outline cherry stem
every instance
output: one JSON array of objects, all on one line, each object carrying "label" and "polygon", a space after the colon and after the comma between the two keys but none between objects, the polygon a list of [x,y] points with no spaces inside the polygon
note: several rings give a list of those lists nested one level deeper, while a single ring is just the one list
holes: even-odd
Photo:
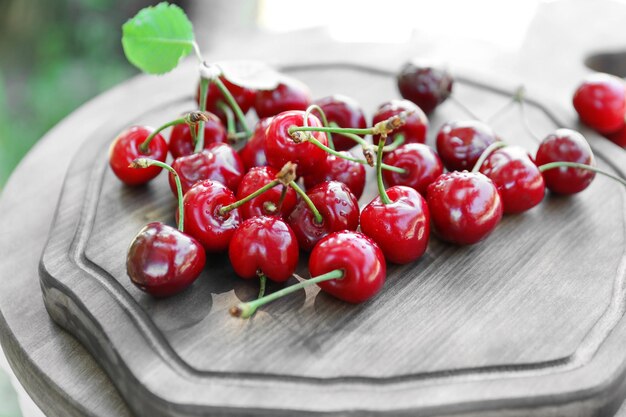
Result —
[{"label": "cherry stem", "polygon": [[221,207],[219,210],[219,215],[224,215],[233,210],[241,206],[251,200],[264,193],[277,185],[281,183],[279,179],[275,179],[259,189],[245,197],[237,201],[226,206]]},{"label": "cherry stem", "polygon": [[496,150],[507,146],[507,144],[501,141],[497,141],[488,146],[481,154],[479,158],[476,162],[471,172],[474,173],[478,172],[488,157]]},{"label": "cherry stem", "polygon": [[247,137],[251,137],[252,133],[248,125],[243,112],[238,104],[228,89],[219,77],[216,77],[211,80],[219,89],[231,108],[234,112],[246,133]]},{"label": "cherry stem", "polygon": [[319,211],[316,207],[312,201],[302,188],[298,186],[296,182],[292,180],[289,184],[300,196],[305,202],[313,214],[315,219],[315,223],[319,224],[323,224],[323,218]]},{"label": "cherry stem", "polygon": [[223,112],[226,117],[227,123],[227,129],[228,137],[231,137],[231,135],[236,133],[235,118],[232,109],[226,104],[221,100],[217,102],[217,107]]},{"label": "cherry stem", "polygon": [[515,91],[511,98],[506,103],[490,116],[486,119],[486,123],[490,124],[496,119],[505,114],[508,109],[513,105],[522,101],[524,96],[525,90],[524,86],[519,86]]},{"label": "cherry stem", "polygon": [[464,112],[473,119],[478,121],[482,121],[481,120],[477,115],[461,102],[458,98],[453,95],[452,94],[449,98],[451,102],[452,102]]},{"label": "cherry stem", "polygon": [[[200,121],[200,122],[197,126],[197,136],[195,144],[194,153],[200,153],[204,148],[204,121]],[[209,80],[201,77],[200,88],[200,109],[202,112],[206,111],[206,103],[208,91],[208,86]]]},{"label": "cherry stem", "polygon": [[619,177],[597,168],[586,164],[572,162],[560,161],[545,164],[538,167],[539,171],[542,172],[552,169],[564,167],[581,169],[591,171],[608,177],[612,179],[617,181],[626,187],[626,179]]},{"label": "cherry stem", "polygon": [[241,303],[231,308],[230,313],[233,317],[247,318],[251,317],[256,311],[260,307],[275,300],[309,286],[334,279],[343,279],[344,275],[344,271],[341,269],[337,269],[327,273],[308,279],[265,296],[251,302]]},{"label": "cherry stem", "polygon": [[155,136],[168,127],[180,124],[184,124],[188,122],[186,115],[185,117],[179,118],[169,122],[161,126],[152,132],[150,134],[139,146],[139,151],[143,154],[149,154],[149,145]]},{"label": "cherry stem", "polygon": [[[313,110],[317,110],[321,116],[322,122],[324,127],[338,127],[335,123],[331,126],[328,122],[326,115],[322,108],[319,105],[313,104],[306,109],[303,122],[306,127],[308,124],[308,119],[309,115]],[[327,138],[329,147],[334,150],[335,148],[331,132],[327,132]]]},{"label": "cherry stem", "polygon": [[376,169],[378,189],[381,201],[385,204],[390,204],[391,202],[386,192],[382,176],[382,159],[384,152],[386,137],[382,136],[379,140],[377,152],[377,160]]},{"label": "cherry stem", "polygon": [[257,274],[259,278],[259,292],[257,298],[257,299],[261,299],[265,294],[267,277],[266,276],[263,272],[259,271],[258,270]]},{"label": "cherry stem", "polygon": [[393,142],[383,148],[383,152],[390,152],[396,149],[402,145],[403,143],[404,145],[405,139],[404,134],[400,133],[400,134],[395,135]]},{"label": "cherry stem", "polygon": [[286,197],[287,192],[288,190],[287,186],[283,185],[280,197],[276,206],[276,212],[279,212],[282,208],[283,203]]},{"label": "cherry stem", "polygon": [[179,215],[178,222],[177,226],[179,231],[184,232],[184,220],[183,197],[182,187],[181,182],[179,176],[174,168],[169,165],[165,163],[160,161],[147,158],[136,158],[129,166],[133,168],[146,168],[152,166],[157,166],[161,168],[165,169],[170,172],[173,176],[176,184],[178,205]]},{"label": "cherry stem", "polygon": [[321,127],[299,126],[293,126],[289,127],[288,132],[290,135],[297,131],[304,132],[322,132],[326,133],[349,134],[362,135],[373,134],[377,134],[377,132],[374,132],[374,128],[355,128],[327,127]]}]

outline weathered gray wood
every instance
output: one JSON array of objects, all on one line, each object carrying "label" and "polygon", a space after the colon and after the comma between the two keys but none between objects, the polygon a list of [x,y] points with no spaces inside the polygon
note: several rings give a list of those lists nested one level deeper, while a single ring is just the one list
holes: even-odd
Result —
[{"label": "weathered gray wood", "polygon": [[[482,415],[510,410],[509,415],[590,415],[610,413],[622,401],[626,355],[621,346],[626,329],[624,313],[624,189],[608,180],[598,179],[588,191],[572,198],[547,197],[543,205],[524,215],[507,217],[488,241],[469,248],[454,247],[433,239],[424,258],[412,265],[391,268],[385,289],[376,299],[359,306],[346,305],[312,288],[262,309],[250,322],[229,317],[226,310],[236,302],[253,297],[256,284],[237,279],[222,257],[212,257],[202,279],[182,295],[158,302],[137,291],[125,276],[125,253],[128,243],[145,222],[153,220],[171,221],[173,201],[164,176],[145,189],[130,189],[120,184],[107,169],[105,150],[114,133],[130,123],[158,120],[193,105],[187,89],[169,83],[166,100],[155,100],[154,108],[128,110],[117,122],[94,134],[78,154],[69,171],[51,237],[42,262],[42,283],[47,307],[54,319],[78,337],[101,363],[133,410],[140,415],[185,416],[211,414],[353,413],[443,415],[458,413]],[[354,97],[370,111],[394,88],[391,73],[348,67],[331,66],[314,68],[292,68],[288,71],[310,84],[319,97],[335,91]],[[513,89],[496,90],[484,83],[461,78],[455,94],[484,119],[508,100]],[[512,111],[492,123],[504,139],[536,150],[536,142],[523,130],[519,113]],[[591,136],[600,166],[610,170],[626,166],[626,157],[604,141]],[[556,107],[543,103],[528,112],[536,132],[543,136],[562,123],[551,114]],[[446,103],[433,117],[431,137],[444,120],[468,118],[454,103]],[[376,192],[371,186],[361,203]]]}]

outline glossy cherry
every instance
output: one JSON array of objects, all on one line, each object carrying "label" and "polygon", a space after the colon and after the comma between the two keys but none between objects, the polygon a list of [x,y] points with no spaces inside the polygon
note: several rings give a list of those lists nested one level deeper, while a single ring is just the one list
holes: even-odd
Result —
[{"label": "glossy cherry", "polygon": [[[390,144],[395,139],[397,135],[402,134],[404,138],[404,143],[425,143],[427,134],[428,124],[428,120],[422,109],[412,102],[407,100],[392,100],[381,105],[373,116],[373,124],[386,120],[403,112],[411,112],[401,127],[393,131],[387,138],[386,144]],[[379,135],[373,135],[373,142],[376,146],[379,141]]]},{"label": "glossy cherry", "polygon": [[[255,90],[239,86],[230,82],[225,77],[221,76],[218,78],[220,78],[239,106],[244,114],[254,105],[256,94]],[[219,89],[214,83],[209,83],[207,93],[206,110],[218,116],[222,123],[226,124],[227,120],[226,116],[218,106],[218,102],[222,102],[228,105],[228,102]],[[200,91],[200,87],[198,86],[196,94],[196,101],[199,102]]]},{"label": "glossy cherry", "polygon": [[[279,184],[269,190],[240,206],[239,210],[244,219],[246,219],[257,216],[266,216],[279,215],[285,217],[289,215],[296,204],[297,200],[295,191],[290,187],[286,187],[285,197],[280,205],[279,211],[272,211],[271,208],[278,210],[279,203],[283,190],[284,186]],[[240,184],[236,195],[239,200],[253,193],[276,179],[278,171],[270,167],[255,167],[246,173]]]},{"label": "glossy cherry", "polygon": [[[347,160],[331,154],[329,154],[324,162],[319,165],[312,173],[304,177],[304,184],[308,190],[321,183],[329,181],[337,181],[346,185],[358,200],[361,196],[365,187],[366,175],[365,167],[359,163]],[[347,156],[352,156],[348,151],[341,151],[340,153]]]},{"label": "glossy cherry", "polygon": [[284,221],[277,217],[259,216],[250,218],[243,222],[234,234],[229,246],[229,257],[234,270],[241,278],[250,279],[257,277],[259,272],[271,280],[278,282],[283,282],[290,278],[297,267],[299,255],[299,249],[296,238],[292,230]]},{"label": "glossy cherry", "polygon": [[285,77],[279,85],[271,90],[259,90],[256,95],[254,107],[259,118],[271,117],[283,112],[291,110],[306,110],[311,102],[311,94],[309,88],[301,82],[295,79]]},{"label": "glossy cherry", "polygon": [[503,214],[503,207],[499,193],[494,183],[485,174],[454,171],[442,175],[428,187],[426,200],[428,205],[434,230],[439,237],[446,241],[462,245],[474,244],[485,238],[495,229]]},{"label": "glossy cherry", "polygon": [[265,150],[266,132],[272,118],[264,118],[258,122],[251,137],[246,143],[238,152],[246,170],[250,170],[252,167],[263,166],[267,165],[267,159],[265,155]]},{"label": "glossy cherry", "polygon": [[[274,168],[280,170],[288,161],[297,164],[297,172],[299,176],[303,175],[307,175],[315,171],[324,161],[327,157],[327,152],[308,142],[295,143],[288,131],[291,126],[303,126],[304,117],[305,111],[287,111],[280,114],[273,118],[268,127],[266,133],[265,153],[267,158],[268,164]],[[324,145],[328,145],[326,134],[322,132],[311,132],[312,136]],[[309,115],[308,120],[308,126],[320,127],[323,125],[315,115]]]},{"label": "glossy cherry", "polygon": [[497,136],[490,127],[481,122],[473,120],[446,123],[442,126],[437,135],[436,140],[436,146],[439,156],[445,167],[450,171],[454,171],[471,170],[481,155],[487,147],[498,140]]},{"label": "glossy cherry", "polygon": [[402,185],[410,187],[416,190],[423,196],[425,196],[428,185],[435,181],[443,172],[443,165],[437,153],[430,147],[424,144],[414,143],[410,143],[401,146],[395,150],[385,155],[383,160],[386,164],[402,168],[407,172],[402,173],[386,170],[382,172],[384,180],[388,186]]},{"label": "glossy cherry", "polygon": [[[190,127],[187,123],[182,123],[174,126],[170,135],[168,147],[171,154],[175,159],[181,156],[193,154],[195,146]],[[204,113],[208,120],[204,125],[204,146],[205,148],[214,143],[220,143],[227,142],[227,133],[219,118],[211,113]]]},{"label": "glossy cherry", "polygon": [[494,182],[500,194],[504,213],[509,214],[520,213],[538,205],[543,200],[545,193],[545,186],[542,174],[526,150],[518,146],[509,146],[499,149],[490,154],[482,165],[480,171]]},{"label": "glossy cherry", "polygon": [[156,297],[164,297],[173,295],[185,289],[195,281],[203,270],[205,263],[205,252],[199,242],[190,236],[172,227],[159,222],[153,222],[145,226],[135,237],[132,241],[127,256],[127,272],[132,282],[141,290]]},{"label": "glossy cherry", "polygon": [[430,114],[435,108],[449,97],[452,91],[453,85],[453,78],[447,70],[443,68],[438,68],[426,63],[415,60],[405,64],[401,69],[397,76],[397,84],[402,97],[418,105],[426,114]]},{"label": "glossy cherry", "polygon": [[[536,164],[539,166],[549,163],[563,161],[580,163],[588,165],[594,165],[594,160],[593,153],[583,135],[576,131],[569,129],[558,129],[554,133],[547,136],[541,143],[536,155]],[[543,172],[543,176],[547,188],[554,192],[561,194],[573,194],[581,191],[588,187],[595,177],[595,173],[591,171],[577,168],[565,167],[551,169]]]},{"label": "glossy cherry", "polygon": [[141,126],[134,126],[124,131],[117,136],[112,143],[109,149],[109,163],[115,175],[124,183],[132,186],[145,184],[154,178],[161,172],[161,168],[154,166],[144,169],[140,169],[130,168],[129,165],[136,159],[142,157],[146,157],[164,162],[167,156],[167,144],[164,139],[160,134],[155,135],[149,145],[146,153],[141,151],[140,146],[150,135],[154,130],[150,128]]},{"label": "glossy cherry", "polygon": [[606,134],[614,133],[624,126],[626,113],[626,87],[623,80],[615,76],[601,73],[596,73],[587,77],[577,89],[573,98],[573,104],[582,122],[601,133]]},{"label": "glossy cherry", "polygon": [[356,230],[359,223],[359,207],[356,199],[345,184],[335,181],[320,183],[306,193],[322,216],[322,223],[317,223],[314,216],[305,201],[301,200],[297,203],[287,220],[298,240],[301,250],[310,251],[319,240],[330,233],[341,230]]},{"label": "glossy cherry", "polygon": [[[323,110],[329,124],[335,124],[339,127],[346,128],[358,128],[363,129],[367,128],[367,123],[364,112],[356,100],[346,96],[340,95],[331,95],[312,102]],[[333,140],[335,150],[342,151],[353,148],[356,144],[353,140],[340,134],[335,134]],[[321,116],[317,110],[311,112],[321,119]]]},{"label": "glossy cherry", "polygon": [[360,219],[361,231],[376,242],[383,252],[386,259],[390,262],[401,264],[409,263],[418,259],[423,255],[427,248],[430,232],[430,215],[426,201],[415,189],[404,186],[395,186],[385,190],[392,203],[384,204],[379,195],[362,209]]},{"label": "glossy cherry", "polygon": [[199,241],[208,252],[219,252],[227,250],[232,236],[243,220],[238,209],[234,209],[224,214],[220,214],[220,209],[235,202],[236,198],[232,191],[218,181],[204,180],[197,183],[187,191],[183,200],[185,223],[185,231]]}]

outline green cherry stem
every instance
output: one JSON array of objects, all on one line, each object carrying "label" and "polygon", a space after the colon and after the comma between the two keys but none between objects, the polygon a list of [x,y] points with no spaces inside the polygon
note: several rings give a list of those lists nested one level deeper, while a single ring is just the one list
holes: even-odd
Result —
[{"label": "green cherry stem", "polygon": [[233,317],[247,318],[251,317],[256,311],[260,307],[275,300],[309,286],[334,279],[342,279],[344,276],[344,271],[340,269],[337,269],[310,279],[302,281],[297,284],[287,287],[253,301],[245,303],[241,303],[231,308],[229,312]]},{"label": "green cherry stem", "polygon": [[277,185],[281,183],[281,181],[277,179],[274,180],[245,197],[231,204],[224,206],[219,209],[219,214],[224,215],[233,210],[239,207],[269,190]]},{"label": "green cherry stem", "polygon": [[[329,125],[326,115],[322,108],[319,105],[313,104],[306,109],[305,114],[303,120],[304,125],[308,127],[308,118],[310,113],[315,109],[321,116],[322,122],[324,127],[339,127],[334,122],[333,125],[335,126]],[[335,148],[331,132],[327,132],[327,137],[328,143],[330,148],[334,150]]]},{"label": "green cherry stem", "polygon": [[478,172],[484,163],[491,153],[500,148],[507,146],[507,144],[501,141],[497,141],[488,146],[481,154],[479,158],[476,162],[471,172],[474,173]]},{"label": "green cherry stem", "polygon": [[393,142],[383,148],[383,152],[390,152],[395,150],[399,147],[404,144],[405,140],[404,134],[400,133],[396,135],[395,136]]},{"label": "green cherry stem", "polygon": [[143,154],[148,154],[149,149],[149,145],[155,136],[165,129],[171,126],[188,123],[187,116],[179,118],[164,124],[152,132],[139,146],[139,151]]},{"label": "green cherry stem", "polygon": [[[200,153],[204,148],[204,121],[200,121],[197,128],[197,136],[195,144],[194,153]],[[200,90],[200,109],[203,113],[206,109],[206,102],[208,91],[209,80],[201,77]]]},{"label": "green cherry stem", "polygon": [[626,179],[620,177],[609,173],[598,168],[588,165],[580,163],[561,161],[544,164],[538,167],[539,171],[542,172],[552,169],[564,167],[581,169],[591,171],[608,177],[626,186]]},{"label": "green cherry stem", "polygon": [[328,133],[345,134],[345,133],[358,135],[375,134],[373,128],[354,128],[328,127],[294,126],[289,127],[288,132],[290,135],[296,132],[321,132]]},{"label": "green cherry stem", "polygon": [[225,114],[227,122],[227,129],[228,137],[236,133],[235,118],[232,109],[226,104],[221,100],[217,102],[217,107]]},{"label": "green cherry stem", "polygon": [[377,181],[378,189],[381,200],[384,204],[390,204],[391,202],[386,192],[382,176],[382,161],[386,139],[384,136],[380,138],[377,151],[377,158],[376,169]]},{"label": "green cherry stem", "polygon": [[257,274],[259,278],[259,292],[257,298],[257,299],[261,299],[265,294],[267,278],[265,274],[259,270]]},{"label": "green cherry stem", "polygon": [[177,191],[178,209],[179,210],[178,227],[179,231],[184,232],[184,220],[183,197],[182,187],[181,182],[179,176],[174,168],[169,165],[165,163],[160,161],[147,158],[136,158],[129,166],[133,168],[146,168],[152,166],[156,166],[165,169],[170,172],[173,176],[175,181]]},{"label": "green cherry stem", "polygon": [[246,133],[247,137],[252,136],[252,133],[248,125],[243,112],[238,104],[228,89],[218,76],[211,80],[219,89],[231,108],[234,112]]},{"label": "green cherry stem", "polygon": [[288,185],[293,188],[300,196],[305,202],[314,215],[315,221],[318,225],[323,223],[323,218],[319,211],[309,197],[300,186],[298,186],[296,182],[292,180]]}]

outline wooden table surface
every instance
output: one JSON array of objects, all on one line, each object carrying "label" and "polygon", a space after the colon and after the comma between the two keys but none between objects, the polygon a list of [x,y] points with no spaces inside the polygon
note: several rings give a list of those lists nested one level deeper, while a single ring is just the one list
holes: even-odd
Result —
[{"label": "wooden table surface", "polygon": [[[43,306],[37,270],[65,173],[74,153],[106,120],[95,115],[109,114],[112,106],[136,95],[145,88],[146,79],[138,78],[121,85],[85,105],[46,135],[17,168],[3,192],[0,202],[0,230],[4,231],[0,243],[0,277],[2,284],[0,295],[0,341],[17,376],[38,405],[49,415],[65,415],[126,416],[131,414],[106,376],[80,344],[51,321]],[[458,67],[468,68],[478,73],[525,84],[530,91],[550,91],[554,100],[567,104],[572,89],[587,71],[580,62],[600,44],[602,50],[626,47],[623,27],[620,22],[626,21],[626,6],[611,2],[589,2],[578,0],[569,2],[560,1],[542,5],[520,50],[513,54],[490,50],[483,45],[476,45],[472,54],[460,52],[472,44],[464,40],[453,46],[416,41],[396,48],[385,47],[380,50],[390,67],[397,67],[409,57],[422,55],[438,57]],[[371,52],[372,46],[362,45],[351,47],[329,44],[307,32],[302,38],[311,40],[313,51],[324,47],[324,55],[307,57],[312,61],[350,57],[356,62],[365,61],[365,51]],[[276,54],[264,52],[278,62],[285,61],[280,53],[284,40],[276,39],[271,46]],[[81,120],[84,131],[80,139],[66,134],[77,120]],[[232,56],[226,46],[216,48],[211,52],[215,57]],[[240,48],[241,57],[260,58],[257,50]],[[157,102],[160,96],[156,93],[153,98]]]}]

